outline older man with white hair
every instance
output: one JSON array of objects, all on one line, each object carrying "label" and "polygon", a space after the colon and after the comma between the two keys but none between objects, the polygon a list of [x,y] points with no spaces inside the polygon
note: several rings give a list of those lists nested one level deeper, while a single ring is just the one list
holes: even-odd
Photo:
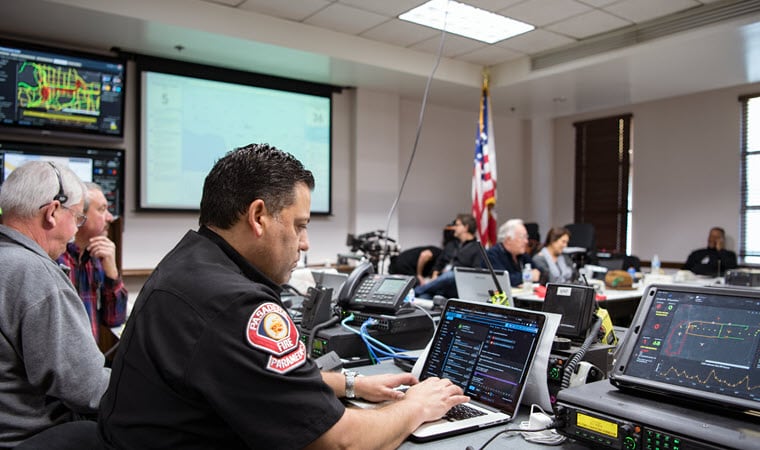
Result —
[{"label": "older man with white hair", "polygon": [[0,207],[3,212],[3,223],[0,227],[0,357],[0,429],[0,448],[25,448],[39,448],[40,444],[52,445],[58,441],[65,441],[67,445],[82,445],[73,442],[75,436],[87,435],[97,440],[94,422],[76,420],[96,413],[110,375],[110,369],[105,368],[105,359],[92,338],[85,308],[64,271],[55,260],[87,219],[83,212],[84,186],[75,173],[66,166],[52,162],[31,161],[14,170],[0,188]]},{"label": "older man with white hair", "polygon": [[[494,269],[508,271],[510,278],[510,285],[517,286],[523,284],[522,271],[526,264],[532,264],[532,260],[528,250],[528,234],[524,222],[520,219],[510,219],[500,226],[497,237],[499,243],[488,249],[486,253]],[[531,272],[533,282],[539,281],[540,273],[537,269],[533,268]]]}]

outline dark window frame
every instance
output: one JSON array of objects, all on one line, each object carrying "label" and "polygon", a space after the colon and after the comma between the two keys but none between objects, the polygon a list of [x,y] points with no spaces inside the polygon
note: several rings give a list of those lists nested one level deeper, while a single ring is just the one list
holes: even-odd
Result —
[{"label": "dark window frame", "polygon": [[590,223],[594,225],[597,250],[627,254],[629,219],[631,212],[630,198],[631,162],[632,155],[631,138],[632,114],[625,114],[574,123],[576,134],[575,196],[574,223]]},{"label": "dark window frame", "polygon": [[[752,166],[750,162],[753,158],[757,162],[760,158],[760,139],[755,139],[756,148],[749,149],[750,123],[754,123],[756,128],[760,117],[760,93],[739,96],[741,104],[740,142],[741,180],[740,226],[739,241],[739,257],[742,264],[755,266],[760,265],[760,245],[748,246],[748,236],[750,232],[749,216],[760,214],[760,202],[750,206],[750,180],[760,178],[760,172],[749,173]],[[749,107],[750,100],[756,105],[752,112]],[[754,117],[750,121],[750,112]],[[760,133],[760,129],[754,133]]]}]

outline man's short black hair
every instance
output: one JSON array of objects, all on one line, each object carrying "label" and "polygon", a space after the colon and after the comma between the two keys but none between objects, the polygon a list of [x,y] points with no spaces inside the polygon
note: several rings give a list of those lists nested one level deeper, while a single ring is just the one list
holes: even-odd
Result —
[{"label": "man's short black hair", "polygon": [[241,215],[245,213],[251,203],[257,199],[261,199],[271,213],[275,214],[295,202],[295,188],[298,183],[304,183],[310,190],[314,190],[314,180],[312,172],[304,168],[303,164],[292,155],[267,144],[251,144],[231,151],[217,161],[205,179],[200,207],[199,225],[214,226],[223,229],[228,229],[238,221]]}]

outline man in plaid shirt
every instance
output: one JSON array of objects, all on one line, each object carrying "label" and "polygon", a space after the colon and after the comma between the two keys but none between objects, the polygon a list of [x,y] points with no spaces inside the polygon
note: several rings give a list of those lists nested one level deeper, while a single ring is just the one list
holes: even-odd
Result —
[{"label": "man in plaid shirt", "polygon": [[70,268],[69,276],[84,304],[89,317],[94,339],[98,341],[100,324],[113,327],[123,324],[125,320],[128,294],[118,271],[116,263],[116,246],[106,235],[109,225],[115,219],[108,209],[108,203],[100,186],[94,183],[85,183],[87,190],[85,197],[84,209],[87,219],[77,231],[74,241],[67,244],[67,250],[58,258],[58,262]]}]

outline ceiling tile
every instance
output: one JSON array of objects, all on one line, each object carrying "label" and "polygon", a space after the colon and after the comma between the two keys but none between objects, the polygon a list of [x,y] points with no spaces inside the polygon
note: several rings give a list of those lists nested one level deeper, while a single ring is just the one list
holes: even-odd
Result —
[{"label": "ceiling tile", "polygon": [[385,16],[337,3],[333,3],[303,21],[311,25],[330,29],[336,31],[349,34],[358,34],[382,23],[388,20]]},{"label": "ceiling tile", "polygon": [[299,0],[298,2],[274,0],[246,0],[239,8],[245,10],[259,13],[285,19],[296,21],[302,21],[318,11],[326,7],[330,2],[326,0]]},{"label": "ceiling tile", "polygon": [[583,3],[593,7],[601,7],[606,6],[620,1],[622,0],[576,0],[582,3]]},{"label": "ceiling tile", "polygon": [[[477,49],[488,46],[488,44],[478,41],[449,33],[446,33],[444,40],[443,56],[450,57],[461,54],[471,52]],[[440,31],[436,36],[414,45],[409,48],[437,54],[440,46],[441,36]]]},{"label": "ceiling tile", "polygon": [[493,45],[490,45],[483,48],[475,50],[475,51],[458,55],[456,59],[465,61],[484,66],[491,66],[519,58],[525,56],[524,54],[505,48]]},{"label": "ceiling tile", "polygon": [[237,6],[245,1],[246,0],[202,0],[210,3],[214,3],[231,6]]},{"label": "ceiling tile", "polygon": [[593,8],[573,0],[530,0],[499,11],[500,13],[512,18],[529,23],[538,27],[553,23],[591,10]]},{"label": "ceiling tile", "polygon": [[597,10],[592,11],[546,27],[548,30],[568,36],[580,39],[609,31],[631,25],[631,23],[610,14]]},{"label": "ceiling tile", "polygon": [[426,2],[426,0],[384,0],[380,1],[376,0],[339,0],[340,3],[355,7],[363,10],[377,13],[389,17],[396,17],[400,14],[420,5]]},{"label": "ceiling tile", "polygon": [[500,42],[496,44],[497,46],[514,50],[526,54],[531,55],[542,52],[549,49],[571,44],[578,41],[565,36],[541,29],[536,29],[523,34]]},{"label": "ceiling tile", "polygon": [[396,45],[407,47],[436,36],[440,36],[440,31],[427,27],[398,19],[392,19],[373,28],[361,34],[360,36],[370,39],[376,40]]},{"label": "ceiling tile", "polygon": [[462,2],[481,9],[489,11],[495,12],[500,10],[514,5],[525,0],[461,0]]},{"label": "ceiling tile", "polygon": [[643,22],[694,7],[700,6],[700,3],[694,0],[670,0],[666,1],[658,0],[626,0],[606,7],[605,10],[621,18],[637,23]]}]

